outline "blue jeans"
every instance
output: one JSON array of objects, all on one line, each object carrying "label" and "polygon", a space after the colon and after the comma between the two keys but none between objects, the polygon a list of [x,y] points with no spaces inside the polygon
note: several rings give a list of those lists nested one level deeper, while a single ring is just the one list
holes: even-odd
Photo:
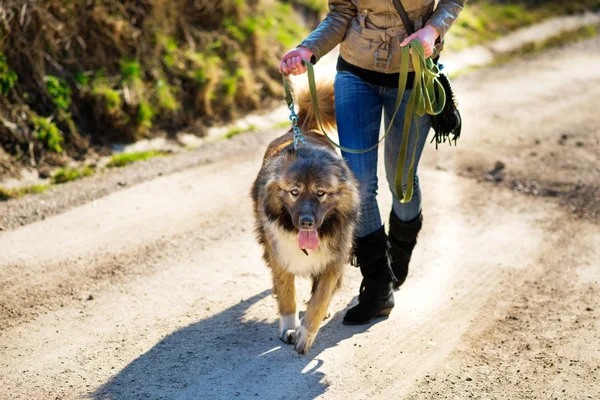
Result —
[{"label": "blue jeans", "polygon": [[[383,110],[384,114],[384,125],[386,129],[394,110],[398,89],[373,85],[362,80],[350,72],[342,71],[336,74],[334,88],[337,126],[340,144],[351,149],[366,149],[378,142]],[[401,105],[388,135],[385,140],[385,168],[388,185],[393,197],[392,210],[400,220],[409,221],[418,216],[421,210],[421,194],[417,174],[417,167],[431,126],[430,115],[413,118],[409,138],[408,151],[403,182],[408,182],[408,169],[415,141],[417,139],[413,198],[409,203],[401,204],[397,196],[395,182],[397,159],[402,143],[404,116],[410,90],[406,90]],[[341,151],[342,155],[358,181],[361,197],[361,218],[355,235],[360,238],[376,231],[383,226],[376,197],[378,188],[377,168],[378,150],[374,149],[366,153],[356,154]],[[416,135],[415,118],[418,125],[418,139]]]}]

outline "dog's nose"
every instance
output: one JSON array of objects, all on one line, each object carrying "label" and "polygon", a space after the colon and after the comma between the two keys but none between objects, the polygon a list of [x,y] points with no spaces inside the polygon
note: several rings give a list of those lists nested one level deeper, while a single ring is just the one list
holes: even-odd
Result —
[{"label": "dog's nose", "polygon": [[309,215],[305,215],[300,217],[300,224],[301,228],[306,229],[310,229],[314,227],[315,222],[313,217]]}]

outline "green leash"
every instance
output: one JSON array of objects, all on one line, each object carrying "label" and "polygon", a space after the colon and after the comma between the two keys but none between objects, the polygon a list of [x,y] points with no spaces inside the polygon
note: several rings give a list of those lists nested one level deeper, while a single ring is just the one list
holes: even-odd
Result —
[{"label": "green leash", "polygon": [[[445,93],[442,85],[437,78],[440,70],[431,58],[425,58],[423,46],[418,39],[413,39],[409,45],[402,48],[402,56],[397,98],[393,115],[383,137],[373,146],[366,149],[352,149],[341,146],[331,139],[323,127],[318,107],[317,94],[314,72],[314,67],[310,62],[302,61],[307,69],[308,81],[312,103],[317,121],[322,132],[331,143],[345,152],[356,154],[366,153],[378,147],[388,134],[399,109],[405,92],[408,79],[409,59],[412,55],[413,68],[415,73],[413,89],[409,97],[405,113],[402,144],[398,158],[395,177],[397,195],[401,203],[408,203],[412,198],[413,194],[415,158],[419,133],[417,124],[414,145],[408,172],[409,179],[405,193],[403,189],[404,170],[408,149],[408,141],[410,129],[414,115],[421,117],[426,114],[437,115],[443,110],[445,103]],[[297,128],[296,123],[293,100],[287,79],[283,75],[283,82],[286,100],[288,107],[292,113],[291,117],[293,128]],[[294,146],[303,139],[299,129],[294,129]]]}]

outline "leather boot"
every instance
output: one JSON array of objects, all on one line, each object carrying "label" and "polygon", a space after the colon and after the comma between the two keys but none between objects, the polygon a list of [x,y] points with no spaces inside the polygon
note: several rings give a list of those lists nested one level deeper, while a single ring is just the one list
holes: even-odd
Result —
[{"label": "leather boot", "polygon": [[390,217],[390,225],[388,238],[390,245],[390,252],[392,269],[395,276],[394,289],[403,284],[408,274],[409,264],[413,250],[416,244],[418,234],[422,226],[422,222],[423,218],[421,213],[412,220],[407,222],[400,220],[391,210]]},{"label": "leather boot", "polygon": [[363,276],[359,296],[359,304],[347,311],[342,323],[351,325],[366,324],[376,317],[389,315],[394,305],[393,290],[392,286],[394,278],[391,268],[387,239],[383,226],[380,230],[356,240],[354,251],[355,260],[361,270]]}]

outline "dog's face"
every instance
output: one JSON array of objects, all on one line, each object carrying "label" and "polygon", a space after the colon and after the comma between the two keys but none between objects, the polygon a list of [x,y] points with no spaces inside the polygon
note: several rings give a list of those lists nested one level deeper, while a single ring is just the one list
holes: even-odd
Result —
[{"label": "dog's face", "polygon": [[358,212],[359,198],[355,182],[348,168],[343,161],[332,152],[327,150],[299,148],[298,150],[290,149],[279,164],[275,175],[267,186],[267,192],[265,210],[268,217],[276,220],[285,230],[298,232],[298,240],[300,248],[315,250],[318,246],[319,236],[327,235],[335,226],[338,219],[348,217]]}]

